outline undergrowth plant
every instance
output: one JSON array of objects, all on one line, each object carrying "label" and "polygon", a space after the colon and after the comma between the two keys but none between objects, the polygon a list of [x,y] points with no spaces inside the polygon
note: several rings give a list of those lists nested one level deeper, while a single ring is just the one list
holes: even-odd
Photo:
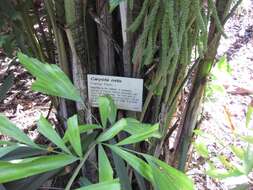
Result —
[{"label": "undergrowth plant", "polygon": [[[142,152],[148,152],[157,157],[170,157],[171,164],[183,171],[186,165],[188,150],[192,141],[193,130],[198,122],[199,112],[201,105],[206,82],[215,59],[221,36],[226,36],[223,29],[226,22],[231,16],[242,0],[142,0],[138,1],[128,0],[77,0],[73,1],[67,0],[0,0],[0,45],[8,56],[13,54],[17,49],[44,62],[57,64],[71,80],[80,93],[80,97],[72,96],[76,102],[56,98],[52,101],[57,110],[57,116],[60,121],[68,118],[75,113],[86,123],[92,123],[91,114],[97,115],[88,104],[87,79],[87,74],[97,74],[140,78],[144,80],[143,97],[143,108],[141,113],[121,110],[121,114],[134,118],[142,122],[160,123],[161,139],[152,139],[150,145],[141,147]],[[62,90],[59,86],[52,86],[50,93],[55,95]],[[34,89],[41,89],[41,84],[49,82],[45,79],[34,85]],[[189,92],[183,97],[185,84],[190,84]],[[167,151],[164,147],[173,146],[173,151]],[[8,87],[12,85],[8,79],[4,86]],[[173,144],[167,145],[176,136]],[[177,111],[180,106],[180,118]],[[65,96],[71,96],[68,92]],[[66,127],[66,122],[62,121]]]},{"label": "undergrowth plant", "polygon": [[[245,125],[243,129],[238,130],[239,128],[235,126],[232,122],[231,116],[226,107],[224,107],[225,115],[227,118],[228,126],[231,130],[231,138],[232,142],[228,144],[224,139],[220,139],[213,134],[207,133],[200,129],[195,130],[195,135],[197,136],[197,140],[193,144],[195,149],[198,154],[204,159],[208,166],[206,169],[206,174],[211,177],[220,180],[227,179],[233,176],[235,181],[237,177],[248,177],[253,170],[253,129],[250,125],[252,117],[253,109],[253,103],[251,102],[248,106],[245,119]],[[206,87],[206,92],[205,97],[208,108],[213,107],[214,103],[219,100],[224,101],[223,97],[227,97],[226,91],[224,87],[224,82],[229,81],[231,74],[232,69],[228,63],[226,57],[222,56],[216,64],[211,73],[210,80]],[[216,150],[215,153],[210,150],[209,145],[220,148]],[[217,106],[216,104],[214,109],[217,110]],[[206,139],[209,139],[208,145]]]},{"label": "undergrowth plant", "polygon": [[[208,134],[201,130],[196,130],[195,132],[199,137],[198,142],[195,142],[194,145],[195,149],[200,156],[204,158],[209,167],[206,171],[206,174],[213,178],[220,179],[225,179],[231,177],[248,176],[253,170],[253,128],[248,126],[250,122],[252,115],[253,106],[252,103],[248,106],[248,110],[246,115],[246,119],[245,128],[241,131],[234,129],[232,136],[233,139],[231,144],[227,145],[227,144],[223,139],[219,139],[214,136],[216,135]],[[216,144],[220,147],[222,147],[218,154],[212,154],[208,148],[207,144],[204,142],[207,137],[211,142]],[[222,148],[231,153],[223,154]],[[231,155],[233,155],[233,162],[231,159]]]},{"label": "undergrowth plant", "polygon": [[[66,181],[65,186],[65,190],[75,189],[82,190],[124,190],[139,189],[144,190],[148,189],[163,190],[189,190],[194,189],[192,182],[182,173],[173,168],[164,162],[153,156],[136,151],[133,147],[145,140],[148,144],[150,138],[160,138],[159,125],[144,124],[132,118],[122,118],[117,121],[117,109],[114,103],[110,97],[103,96],[99,98],[99,107],[100,121],[95,124],[85,124],[79,123],[77,114],[67,119],[67,128],[63,137],[58,134],[50,122],[45,117],[41,116],[37,123],[37,128],[39,133],[49,140],[49,145],[35,143],[30,137],[25,134],[4,116],[0,114],[0,134],[7,136],[11,139],[7,141],[0,141],[0,177],[1,189],[11,190],[15,189],[20,190],[30,190],[39,189],[47,180],[56,176],[65,176]],[[19,52],[18,58],[21,63],[36,79],[32,86],[33,90],[44,93],[48,95],[61,97],[67,99],[81,102],[85,108],[85,105],[77,90],[64,73],[58,66],[40,62]],[[96,181],[88,175],[84,167],[90,155],[96,153],[97,162],[87,164],[93,164],[97,174]]]},{"label": "undergrowth plant", "polygon": [[226,97],[226,91],[224,87],[224,83],[228,82],[232,75],[232,69],[227,60],[226,56],[222,56],[217,62],[213,68],[210,74],[209,80],[207,84],[206,83],[205,96],[205,101],[206,103],[209,102],[217,101],[217,97]]}]

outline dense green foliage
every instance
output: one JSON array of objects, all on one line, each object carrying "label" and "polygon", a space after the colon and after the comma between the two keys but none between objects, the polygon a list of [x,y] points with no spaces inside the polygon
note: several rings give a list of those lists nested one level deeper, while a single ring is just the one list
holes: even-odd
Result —
[{"label": "dense green foliage", "polygon": [[[252,106],[252,102],[248,107],[245,120],[245,126],[241,129],[235,127],[231,120],[231,116],[226,107],[224,107],[224,115],[228,121],[228,125],[231,130],[232,142],[228,145],[224,139],[220,139],[213,134],[209,134],[200,130],[195,130],[196,135],[198,135],[198,141],[193,143],[193,144],[198,154],[203,157],[208,166],[208,167],[205,173],[211,177],[219,179],[226,179],[230,177],[247,177],[253,170],[253,158],[252,160],[253,151],[252,147],[253,141],[252,130],[249,126],[252,116],[253,104]],[[221,78],[231,77],[231,69],[226,59],[226,57],[222,57],[216,64],[211,73],[211,80],[208,82],[205,96],[207,104],[217,100],[215,98],[219,97],[219,98],[227,96],[226,91],[223,86],[219,82]],[[206,141],[207,137],[210,141],[208,144],[214,145],[214,143],[216,147],[221,147],[218,152],[218,154],[212,154],[209,149]]]},{"label": "dense green foliage", "polygon": [[[117,110],[111,99],[106,97],[100,97],[99,102],[99,108],[102,124],[91,125],[78,124],[77,114],[67,119],[67,129],[62,139],[51,125],[42,115],[37,123],[39,133],[46,137],[53,145],[48,146],[36,144],[18,128],[5,117],[0,115],[0,132],[16,141],[1,141],[0,156],[0,183],[4,183],[61,168],[77,161],[79,162],[68,182],[65,189],[69,190],[74,182],[83,176],[78,174],[92,152],[98,145],[98,167],[99,179],[98,183],[86,186],[78,189],[88,189],[95,190],[107,188],[113,190],[126,189],[120,182],[114,174],[115,169],[110,162],[112,153],[105,152],[105,149],[109,149],[114,153],[125,161],[135,170],[148,181],[157,189],[167,189],[168,185],[172,189],[185,189],[189,190],[193,189],[193,184],[184,174],[171,167],[153,156],[137,152],[123,146],[140,142],[159,135],[157,124],[153,125],[143,124],[131,118],[123,119],[115,121]],[[42,81],[41,72],[46,76],[46,81],[50,81],[53,86],[57,85],[62,87],[60,91],[56,91],[58,96],[73,99],[73,97],[79,99],[78,93],[74,93],[74,95],[65,97],[69,90],[77,92],[75,88],[69,81],[65,74],[55,65],[47,65],[42,63],[35,59],[26,56],[20,53],[18,57],[20,61],[36,78],[34,84],[38,84],[38,81]],[[35,150],[38,151],[35,155],[28,155],[24,154],[20,159],[16,159],[17,154],[13,157],[8,155],[18,150],[21,147],[26,147],[30,150],[29,154]],[[50,95],[55,95],[51,85],[40,85],[39,90]],[[123,131],[129,132],[129,137],[119,140],[115,137]],[[90,139],[82,138],[88,135],[93,136],[94,133],[94,138]],[[125,164],[118,166],[124,170]],[[114,161],[114,167],[118,163]],[[61,86],[63,83],[68,85]],[[116,168],[116,172],[119,172]]]},{"label": "dense green foliage", "polygon": [[[7,56],[14,57],[19,50],[29,56],[19,53],[19,60],[24,66],[37,79],[31,89],[50,95],[54,106],[57,110],[57,117],[61,124],[59,128],[66,133],[61,137],[46,119],[41,117],[38,123],[38,131],[56,146],[44,147],[33,142],[3,116],[1,125],[5,126],[0,132],[18,140],[22,145],[5,146],[5,141],[3,148],[4,159],[10,160],[19,159],[26,159],[23,164],[35,162],[43,165],[43,170],[33,169],[31,175],[51,170],[43,161],[44,157],[33,160],[27,157],[47,154],[52,150],[52,155],[45,156],[49,160],[60,153],[62,161],[55,165],[53,171],[31,177],[23,181],[24,189],[36,188],[29,186],[29,179],[40,185],[47,179],[62,171],[58,169],[78,160],[79,164],[74,171],[68,173],[70,180],[65,188],[69,190],[72,183],[88,184],[100,182],[91,188],[98,189],[104,187],[119,188],[119,182],[123,190],[139,189],[144,190],[152,188],[148,183],[152,184],[154,188],[159,190],[168,189],[168,184],[174,189],[192,189],[191,184],[183,174],[164,163],[166,162],[184,172],[187,160],[188,151],[192,141],[193,132],[197,124],[206,82],[214,63],[221,36],[225,36],[223,29],[224,25],[242,0],[210,0],[206,1],[194,0],[143,0],[139,1],[125,0],[96,1],[92,0],[0,0],[0,45]],[[142,112],[118,111],[110,97],[104,97],[99,100],[99,111],[91,107],[88,100],[87,83],[87,73],[122,76],[144,79],[144,99]],[[9,75],[4,78],[3,84],[0,89],[0,100],[4,99],[6,93],[13,83],[13,76]],[[189,92],[185,95],[184,88],[187,83]],[[9,187],[13,184],[20,184],[13,181]],[[71,164],[71,168],[75,168],[75,164]],[[91,189],[87,186],[82,189]],[[145,123],[157,123],[153,125]],[[11,168],[13,164],[7,165]],[[10,153],[13,157],[8,157]]]},{"label": "dense green foliage", "polygon": [[[246,120],[245,128],[243,132],[239,132],[235,129],[233,132],[233,144],[228,146],[225,151],[230,151],[230,158],[222,154],[222,149],[218,155],[212,155],[209,151],[204,141],[207,138],[211,140],[212,142],[217,144],[222,147],[226,148],[226,144],[223,139],[218,139],[212,135],[196,129],[195,133],[200,136],[200,137],[197,143],[194,143],[195,148],[199,155],[203,157],[206,161],[208,163],[209,167],[206,172],[206,174],[214,178],[221,179],[225,179],[230,177],[234,177],[247,176],[253,171],[253,161],[252,157],[253,153],[253,148],[252,146],[253,142],[252,129],[247,128],[247,123],[252,114],[250,113],[252,109],[252,105],[249,105],[247,115],[250,115]],[[240,145],[238,146],[239,141],[245,148]],[[236,161],[229,161],[232,159]],[[231,157],[232,154],[232,158]]]}]

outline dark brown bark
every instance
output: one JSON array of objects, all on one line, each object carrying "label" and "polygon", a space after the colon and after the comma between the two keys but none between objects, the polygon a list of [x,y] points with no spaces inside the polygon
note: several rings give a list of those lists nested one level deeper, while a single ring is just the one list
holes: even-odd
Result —
[{"label": "dark brown bark", "polygon": [[[102,24],[103,25],[98,26],[98,44],[99,50],[98,48],[99,62],[99,68],[100,74],[113,75],[115,71],[115,70],[114,49],[111,41],[112,37],[112,14],[109,13],[108,3],[100,0],[97,0],[97,12],[101,15],[98,15]],[[104,26],[106,27],[104,28],[100,28]]]}]

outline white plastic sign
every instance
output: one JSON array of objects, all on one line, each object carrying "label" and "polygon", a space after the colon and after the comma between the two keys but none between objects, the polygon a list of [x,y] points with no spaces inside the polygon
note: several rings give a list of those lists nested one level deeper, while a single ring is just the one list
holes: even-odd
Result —
[{"label": "white plastic sign", "polygon": [[135,111],[142,111],[142,107],[143,85],[143,79],[130,78],[124,77],[120,77],[101,75],[96,75],[88,74],[87,78],[88,80],[88,96],[90,104],[94,107],[98,107],[98,97],[104,95],[110,95],[113,99],[118,108],[121,109]]}]

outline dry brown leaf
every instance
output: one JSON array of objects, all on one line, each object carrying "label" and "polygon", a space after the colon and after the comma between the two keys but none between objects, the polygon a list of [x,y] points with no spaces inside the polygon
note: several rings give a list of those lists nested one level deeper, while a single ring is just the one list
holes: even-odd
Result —
[{"label": "dry brown leaf", "polygon": [[232,116],[227,107],[225,105],[224,108],[224,112],[225,118],[226,120],[228,125],[232,130],[233,132],[235,129],[235,127],[232,121]]},{"label": "dry brown leaf", "polygon": [[236,87],[234,90],[229,92],[230,94],[235,95],[240,95],[244,96],[253,94],[253,90],[248,89],[241,87]]}]

